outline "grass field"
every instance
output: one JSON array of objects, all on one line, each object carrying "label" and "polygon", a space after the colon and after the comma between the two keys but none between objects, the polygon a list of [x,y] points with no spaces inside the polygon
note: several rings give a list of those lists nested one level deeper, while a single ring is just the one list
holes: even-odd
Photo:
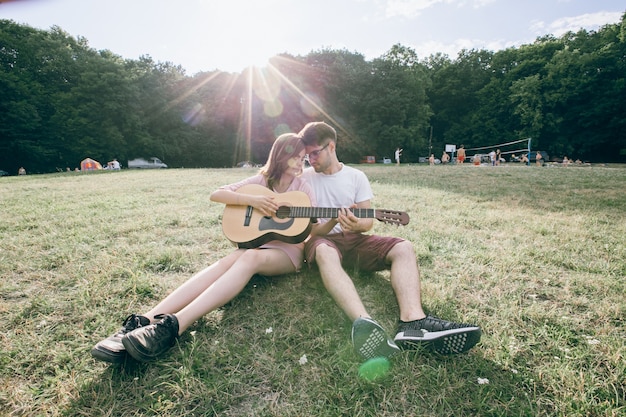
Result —
[{"label": "grass field", "polygon": [[[127,314],[144,312],[195,272],[233,250],[221,233],[222,206],[209,202],[208,194],[220,185],[252,175],[253,169],[214,169],[106,172],[91,174],[70,173],[0,178],[0,416],[622,416],[626,415],[626,166],[556,168],[552,167],[392,166],[360,166],[369,176],[376,195],[375,207],[407,211],[412,219],[406,228],[377,224],[376,233],[401,236],[413,242],[421,268],[423,300],[426,311],[446,319],[478,323],[484,329],[481,343],[466,355],[440,356],[423,351],[405,352],[393,358],[390,373],[372,383],[358,377],[359,358],[351,351],[350,323],[325,292],[315,269],[273,279],[256,277],[238,298],[194,324],[164,360],[150,365],[128,362],[119,368],[93,360],[89,353],[94,343],[116,331]],[[392,333],[399,313],[386,273],[366,274],[351,273],[370,313]]]}]

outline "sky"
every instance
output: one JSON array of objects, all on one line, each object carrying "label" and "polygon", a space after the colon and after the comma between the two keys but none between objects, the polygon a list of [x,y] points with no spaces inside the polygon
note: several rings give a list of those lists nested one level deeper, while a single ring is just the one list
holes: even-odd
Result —
[{"label": "sky", "polygon": [[395,43],[412,48],[420,59],[442,52],[454,60],[461,49],[485,49],[496,51],[531,43],[538,37],[548,35],[560,36],[568,31],[597,30],[607,24],[618,23],[626,10],[625,0],[106,0],[0,0],[0,18],[46,30],[56,25],[74,37],[85,37],[91,47],[98,50],[107,49],[127,59],[137,59],[145,54],[160,62],[169,62],[183,67],[189,76],[204,71],[219,70],[238,73],[250,66],[265,66],[269,58],[283,52],[297,57],[323,49],[339,49],[362,54],[368,61],[383,56]]}]

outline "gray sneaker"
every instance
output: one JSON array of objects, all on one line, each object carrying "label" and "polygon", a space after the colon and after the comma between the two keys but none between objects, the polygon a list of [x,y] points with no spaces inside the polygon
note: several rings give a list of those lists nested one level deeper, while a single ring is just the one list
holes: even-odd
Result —
[{"label": "gray sneaker", "polygon": [[123,363],[126,359],[127,353],[122,343],[122,338],[128,333],[143,326],[150,324],[150,321],[147,317],[134,314],[131,314],[124,320],[122,328],[116,333],[97,343],[91,351],[91,355],[98,360],[116,364]]},{"label": "gray sneaker", "polygon": [[378,323],[371,319],[360,317],[353,322],[352,329],[352,340],[355,351],[365,359],[371,359],[377,357],[383,357],[388,358],[400,352],[399,347],[391,340],[387,336],[383,328]]},{"label": "gray sneaker", "polygon": [[432,316],[428,316],[422,319],[409,322],[399,322],[397,334],[393,340],[403,349],[411,349],[420,346],[424,346],[435,352],[442,354],[450,354],[466,352],[478,343],[481,337],[481,329],[476,325],[446,321]]}]

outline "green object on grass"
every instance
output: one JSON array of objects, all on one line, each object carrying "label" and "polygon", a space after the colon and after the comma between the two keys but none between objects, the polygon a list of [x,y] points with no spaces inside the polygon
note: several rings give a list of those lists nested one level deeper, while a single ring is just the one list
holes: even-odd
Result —
[{"label": "green object on grass", "polygon": [[388,359],[384,357],[377,357],[368,360],[360,365],[358,373],[361,378],[371,381],[383,376],[387,373],[390,367],[390,363]]}]

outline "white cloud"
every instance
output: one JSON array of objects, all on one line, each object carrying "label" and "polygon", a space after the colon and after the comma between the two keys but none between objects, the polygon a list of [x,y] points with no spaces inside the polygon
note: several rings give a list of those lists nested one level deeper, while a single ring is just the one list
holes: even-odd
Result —
[{"label": "white cloud", "polygon": [[474,0],[473,2],[474,6],[472,7],[476,8],[480,8],[492,3],[493,3],[497,0]]},{"label": "white cloud", "polygon": [[488,4],[495,2],[497,0],[388,0],[385,9],[385,16],[388,18],[399,17],[413,18],[420,15],[423,11],[441,3],[454,5],[455,3],[458,7],[462,7],[469,5],[474,8],[481,8]]},{"label": "white cloud", "polygon": [[548,24],[542,21],[534,21],[529,29],[538,35],[542,35],[548,33],[558,37],[569,31],[576,32],[582,28],[589,30],[596,30],[605,25],[619,22],[622,16],[622,12],[604,12],[592,13],[569,17],[564,17],[556,20]]},{"label": "white cloud", "polygon": [[385,12],[386,17],[389,18],[400,16],[411,18],[419,15],[424,10],[429,8],[434,5],[445,0],[418,0],[414,1],[410,0],[389,0],[386,5]]},{"label": "white cloud", "polygon": [[532,20],[528,30],[532,33],[539,35],[540,34],[545,34],[544,32],[546,27],[546,23],[543,21],[537,20]]},{"label": "white cloud", "polygon": [[431,41],[422,43],[413,47],[417,53],[420,59],[424,59],[432,54],[441,53],[447,55],[451,59],[456,59],[460,50],[479,50],[484,49],[490,51],[497,51],[512,47],[516,47],[526,42],[521,41],[515,42],[502,40],[502,39],[488,41],[477,39],[457,38],[454,42],[448,43],[437,42]]}]

